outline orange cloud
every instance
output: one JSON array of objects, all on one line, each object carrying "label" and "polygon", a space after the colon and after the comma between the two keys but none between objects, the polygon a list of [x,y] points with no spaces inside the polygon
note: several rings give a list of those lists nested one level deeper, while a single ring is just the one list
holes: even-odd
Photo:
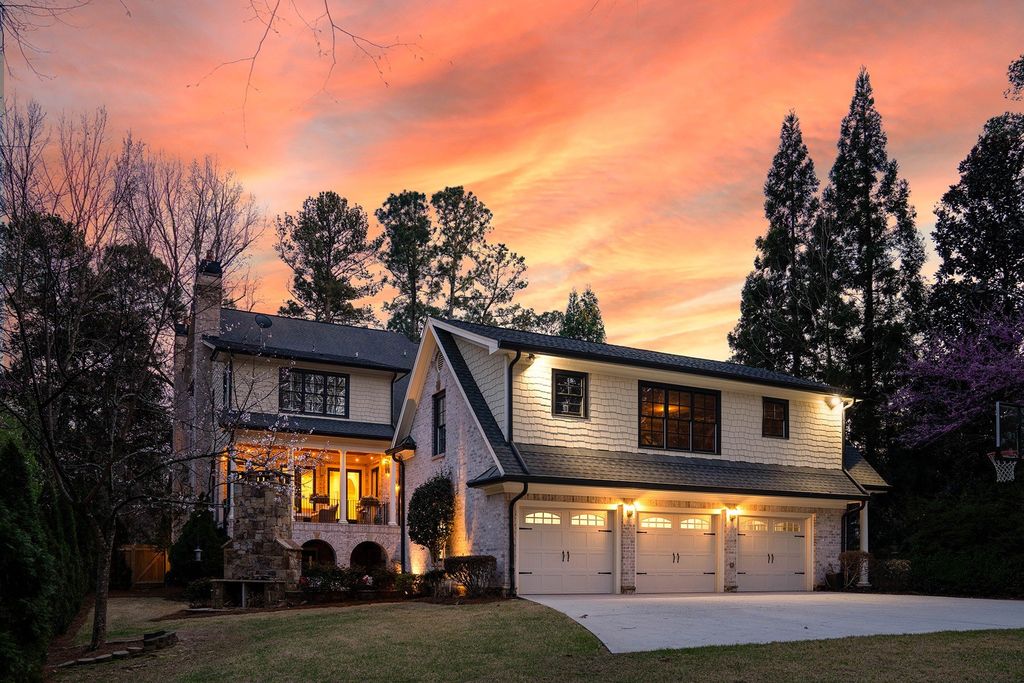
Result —
[{"label": "orange cloud", "polygon": [[[611,341],[715,358],[728,356],[725,335],[735,323],[741,284],[752,263],[754,238],[763,230],[761,189],[785,111],[797,109],[823,185],[833,158],[835,139],[861,63],[870,68],[893,155],[909,179],[923,235],[931,231],[933,206],[950,183],[985,120],[1011,106],[1001,97],[1007,64],[1024,49],[1017,30],[1024,17],[1021,3],[812,3],[546,2],[336,3],[336,23],[376,41],[413,43],[388,50],[381,74],[349,40],[339,40],[336,66],[325,84],[331,61],[292,8],[309,21],[322,3],[296,0],[258,55],[243,114],[248,62],[217,66],[252,54],[264,27],[249,17],[247,3],[129,2],[130,18],[118,3],[95,3],[74,14],[71,25],[54,27],[33,37],[47,51],[37,65],[55,78],[39,81],[21,68],[11,87],[21,99],[36,98],[52,111],[107,106],[113,122],[158,147],[186,156],[215,154],[241,178],[271,215],[296,209],[305,196],[330,187],[372,212],[390,192],[412,187],[428,193],[452,183],[470,186],[495,212],[495,236],[528,258],[532,285],[522,300],[539,308],[561,307],[570,288],[592,285],[600,297]],[[274,309],[286,295],[287,270],[274,257],[269,231],[254,254],[265,308]]]}]

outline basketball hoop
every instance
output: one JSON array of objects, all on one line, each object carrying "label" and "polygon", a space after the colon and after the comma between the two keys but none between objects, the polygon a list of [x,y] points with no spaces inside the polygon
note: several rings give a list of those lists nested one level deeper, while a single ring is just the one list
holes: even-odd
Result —
[{"label": "basketball hoop", "polygon": [[996,471],[996,479],[997,483],[1003,483],[1015,481],[1015,468],[1020,458],[1016,451],[1005,451],[1000,453],[992,452],[988,453],[988,457],[992,463]]}]

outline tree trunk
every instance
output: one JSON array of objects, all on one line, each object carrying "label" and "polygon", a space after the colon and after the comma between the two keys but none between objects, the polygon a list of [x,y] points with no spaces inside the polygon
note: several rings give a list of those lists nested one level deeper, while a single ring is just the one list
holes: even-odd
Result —
[{"label": "tree trunk", "polygon": [[105,644],[107,635],[107,612],[109,592],[109,582],[112,559],[115,532],[112,526],[106,533],[96,525],[95,532],[98,550],[95,566],[96,573],[95,578],[94,613],[92,637],[89,649],[94,650]]}]

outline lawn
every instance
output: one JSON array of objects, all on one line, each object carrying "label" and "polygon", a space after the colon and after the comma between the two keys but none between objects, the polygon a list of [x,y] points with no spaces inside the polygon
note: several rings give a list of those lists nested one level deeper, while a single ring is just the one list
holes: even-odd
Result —
[{"label": "lawn", "polygon": [[[700,680],[715,681],[933,681],[937,680],[1018,681],[1024,674],[1024,630],[851,638],[836,640],[720,647],[612,655],[590,633],[565,616],[540,605],[521,600],[454,606],[415,602],[323,608],[156,622],[148,620],[178,607],[158,598],[118,598],[111,601],[111,631],[117,638],[161,627],[179,631],[180,645],[150,656],[61,672],[58,680],[125,681],[319,681],[576,680],[586,678],[595,681]],[[88,621],[78,639],[87,639]]]}]

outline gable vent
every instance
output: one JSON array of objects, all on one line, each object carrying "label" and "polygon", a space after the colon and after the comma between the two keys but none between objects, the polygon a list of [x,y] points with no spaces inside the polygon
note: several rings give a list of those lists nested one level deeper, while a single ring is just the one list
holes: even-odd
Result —
[{"label": "gable vent", "polygon": [[444,366],[444,358],[439,350],[435,352],[434,362],[436,371],[439,373],[441,372]]}]

